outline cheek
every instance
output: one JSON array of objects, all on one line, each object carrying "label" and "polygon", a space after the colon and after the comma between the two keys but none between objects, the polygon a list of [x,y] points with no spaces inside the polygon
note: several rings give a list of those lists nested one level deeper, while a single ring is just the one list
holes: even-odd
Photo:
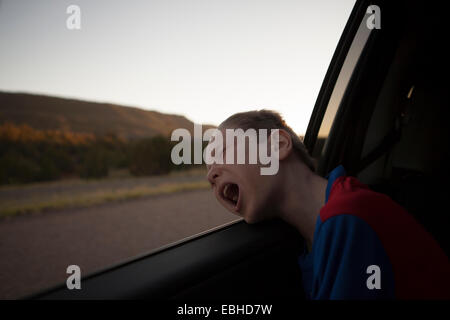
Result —
[{"label": "cheek", "polygon": [[258,209],[263,209],[271,205],[273,190],[272,185],[272,181],[264,176],[265,177],[258,176],[258,179],[254,182],[255,205],[258,206]]},{"label": "cheek", "polygon": [[253,184],[257,183],[261,180],[260,169],[258,165],[242,165],[240,169],[240,175]]}]

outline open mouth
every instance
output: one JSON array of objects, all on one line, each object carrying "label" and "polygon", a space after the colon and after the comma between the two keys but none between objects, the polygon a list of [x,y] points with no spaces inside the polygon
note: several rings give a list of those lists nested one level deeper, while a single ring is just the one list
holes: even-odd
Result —
[{"label": "open mouth", "polygon": [[229,203],[237,210],[237,206],[239,202],[239,187],[237,184],[231,183],[226,183],[223,188],[222,191],[222,198]]}]

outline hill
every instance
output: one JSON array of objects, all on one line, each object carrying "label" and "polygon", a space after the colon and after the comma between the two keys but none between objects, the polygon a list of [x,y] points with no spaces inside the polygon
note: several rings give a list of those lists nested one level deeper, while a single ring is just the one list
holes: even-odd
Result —
[{"label": "hill", "polygon": [[[0,92],[0,123],[10,122],[18,125],[25,124],[40,130],[54,130],[69,131],[77,133],[90,133],[100,136],[113,133],[124,139],[133,139],[154,136],[160,134],[168,137],[175,128],[185,128],[192,132],[194,123],[183,116],[150,111],[137,108],[105,103],[101,103],[32,94]],[[205,129],[212,126],[204,126]]]}]

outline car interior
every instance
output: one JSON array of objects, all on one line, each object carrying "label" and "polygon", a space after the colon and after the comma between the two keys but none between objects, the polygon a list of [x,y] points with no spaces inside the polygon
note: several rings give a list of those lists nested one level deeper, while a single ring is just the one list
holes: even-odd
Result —
[{"label": "car interior", "polygon": [[[403,206],[432,234],[448,255],[450,250],[447,232],[448,218],[444,203],[448,193],[446,165],[449,161],[449,137],[447,92],[448,87],[446,79],[448,67],[445,20],[441,18],[444,10],[435,4],[431,6],[423,1],[357,1],[341,37],[325,77],[315,105],[304,141],[305,145],[317,162],[317,173],[324,176],[341,163],[349,175],[355,176],[376,191],[386,194]],[[67,290],[65,283],[27,298],[36,299],[153,299],[217,301],[223,299],[306,299],[302,289],[300,268],[297,261],[304,244],[300,234],[292,227],[281,221],[273,220],[251,225],[239,221],[211,230],[122,263],[83,277],[83,290]],[[366,27],[367,7],[375,4],[381,8],[381,29],[371,29],[363,44],[357,41],[357,32]],[[343,72],[347,72],[349,77],[338,105],[333,109],[329,102]],[[345,61],[354,46],[361,49],[352,69],[345,70]],[[325,118],[330,122],[329,133],[324,137],[318,136]],[[327,112],[331,112],[331,117],[325,116]]]},{"label": "car interior", "polygon": [[442,206],[448,189],[446,182],[448,175],[445,166],[449,159],[449,131],[445,120],[449,114],[445,97],[446,77],[448,62],[445,56],[445,29],[435,8],[428,8],[419,2],[405,6],[409,11],[401,11],[399,20],[395,24],[398,30],[383,39],[376,33],[372,33],[366,46],[374,46],[371,50],[364,51],[341,104],[322,155],[326,159],[321,159],[319,171],[323,175],[342,163],[349,173],[379,192],[385,193],[408,210],[436,239],[447,254],[449,253],[448,240],[445,229],[448,219]]}]

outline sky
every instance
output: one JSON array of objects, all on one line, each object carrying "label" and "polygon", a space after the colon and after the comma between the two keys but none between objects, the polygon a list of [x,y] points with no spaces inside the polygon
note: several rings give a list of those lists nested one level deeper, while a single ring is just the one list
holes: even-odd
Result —
[{"label": "sky", "polygon": [[[0,0],[0,91],[25,92],[119,104],[185,116],[194,122],[217,125],[233,113],[264,108],[279,111],[297,133],[304,134],[321,85],[339,39],[355,2],[348,0],[165,0]],[[80,29],[69,30],[66,23],[70,15],[66,11],[71,4],[80,7]]]}]

